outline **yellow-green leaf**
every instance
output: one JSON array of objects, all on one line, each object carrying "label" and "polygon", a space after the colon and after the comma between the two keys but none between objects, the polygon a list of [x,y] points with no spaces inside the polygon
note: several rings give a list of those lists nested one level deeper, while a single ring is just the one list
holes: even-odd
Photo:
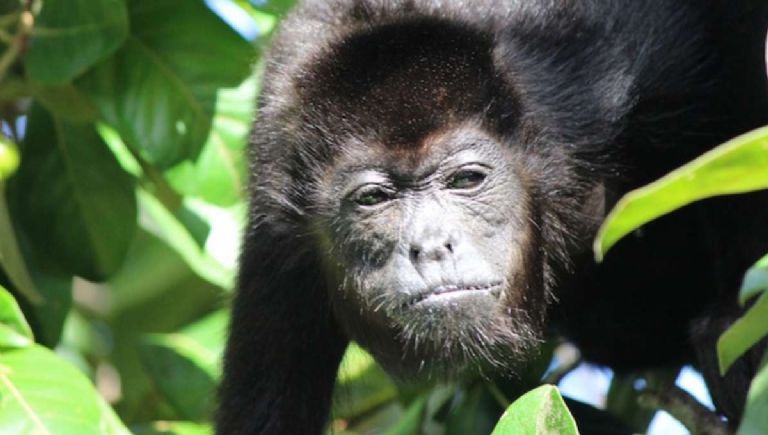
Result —
[{"label": "yellow-green leaf", "polygon": [[654,182],[646,186],[628,193],[621,199],[610,213],[603,224],[594,243],[595,258],[600,261],[611,247],[623,237],[643,225],[657,218],[695,201],[713,196],[748,192],[768,188],[768,127],[764,127],[736,138],[716,148]]}]

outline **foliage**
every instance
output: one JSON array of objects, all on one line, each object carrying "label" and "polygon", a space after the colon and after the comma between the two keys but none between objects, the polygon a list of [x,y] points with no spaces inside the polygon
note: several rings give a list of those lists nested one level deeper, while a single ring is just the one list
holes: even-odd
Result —
[{"label": "foliage", "polygon": [[[295,0],[219,0],[249,19],[259,37],[247,41],[201,0],[0,0],[0,399],[0,426],[15,433],[90,434],[134,432],[140,434],[208,434],[227,322],[226,300],[233,282],[239,228],[243,222],[246,169],[243,154],[259,82],[259,66],[263,48],[280,17],[292,7]],[[472,378],[452,384],[406,386],[395,382],[361,348],[350,346],[340,371],[332,424],[337,434],[515,434],[578,433],[571,412],[585,434],[616,426],[616,415],[644,431],[652,414],[637,405],[636,376],[614,380],[606,412],[561,397],[555,387],[545,386],[524,394],[569,365],[552,358],[556,342],[550,342],[517,380]],[[760,180],[733,176],[765,161],[760,132],[717,152],[718,171],[705,165],[682,174],[700,181],[722,176],[707,189],[763,187]],[[724,367],[766,332],[756,316],[746,317],[720,345]],[[743,433],[763,433],[768,372],[764,367],[754,382]],[[749,271],[741,294],[745,301],[759,296],[768,286],[768,257]],[[656,189],[677,194],[688,185],[680,181],[658,184]],[[620,227],[614,238],[654,216],[646,215]],[[520,396],[497,424],[510,399]],[[681,204],[671,200],[659,213]]]},{"label": "foliage", "polygon": [[[601,259],[610,248],[622,237],[652,220],[694,201],[714,196],[748,192],[768,188],[768,126],[736,138],[707,153],[651,184],[629,193],[622,198],[603,224],[594,245],[596,258]],[[721,373],[725,374],[733,363],[768,334],[768,256],[756,263],[745,275],[740,293],[740,302],[749,307],[745,314],[722,335],[718,342],[718,355]],[[739,435],[768,433],[768,369],[764,361],[752,383],[748,397],[745,418],[739,431]]]}]

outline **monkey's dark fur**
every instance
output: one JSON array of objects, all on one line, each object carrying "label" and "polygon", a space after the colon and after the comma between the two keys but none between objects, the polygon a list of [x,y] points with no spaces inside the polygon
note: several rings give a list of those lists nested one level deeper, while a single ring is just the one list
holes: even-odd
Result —
[{"label": "monkey's dark fur", "polygon": [[548,326],[576,343],[588,360],[624,371],[693,362],[703,370],[720,411],[737,422],[758,353],[750,354],[724,379],[717,375],[714,341],[740,312],[735,298],[742,273],[768,249],[768,204],[764,195],[721,198],[691,206],[649,225],[619,244],[599,267],[592,260],[590,244],[606,212],[624,192],[651,181],[715,145],[766,122],[767,109],[762,50],[767,17],[765,1],[687,0],[456,0],[308,0],[285,21],[269,56],[250,152],[251,206],[226,357],[217,426],[218,434],[320,434],[326,421],[338,363],[350,338],[367,348],[390,372],[404,377],[453,375],[477,367],[511,371],[535,349]]}]

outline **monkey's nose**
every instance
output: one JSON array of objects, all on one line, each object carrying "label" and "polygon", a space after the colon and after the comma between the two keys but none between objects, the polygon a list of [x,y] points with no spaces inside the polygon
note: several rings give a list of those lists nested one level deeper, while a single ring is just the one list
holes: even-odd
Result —
[{"label": "monkey's nose", "polygon": [[453,254],[454,250],[453,244],[449,241],[442,242],[437,242],[413,243],[410,249],[410,255],[411,261],[415,264],[434,261],[442,261],[449,257]]}]

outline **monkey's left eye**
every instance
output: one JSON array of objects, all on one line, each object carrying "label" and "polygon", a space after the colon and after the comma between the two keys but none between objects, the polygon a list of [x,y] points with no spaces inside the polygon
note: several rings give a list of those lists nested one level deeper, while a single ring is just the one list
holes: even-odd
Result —
[{"label": "monkey's left eye", "polygon": [[392,193],[389,191],[379,186],[370,186],[358,190],[353,199],[358,205],[370,207],[389,201],[392,197]]},{"label": "monkey's left eye", "polygon": [[447,187],[451,189],[462,189],[460,190],[472,189],[480,185],[487,178],[486,174],[478,170],[470,169],[465,169],[459,171],[453,175],[447,184]]}]

